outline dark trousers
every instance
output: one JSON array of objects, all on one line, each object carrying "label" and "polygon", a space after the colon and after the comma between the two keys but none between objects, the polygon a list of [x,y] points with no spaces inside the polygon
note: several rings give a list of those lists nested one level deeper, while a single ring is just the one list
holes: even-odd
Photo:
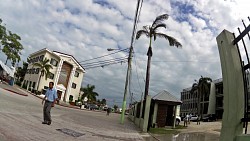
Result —
[{"label": "dark trousers", "polygon": [[52,121],[51,118],[51,114],[50,113],[52,105],[52,102],[46,100],[44,106],[43,110],[44,122],[51,122]]}]

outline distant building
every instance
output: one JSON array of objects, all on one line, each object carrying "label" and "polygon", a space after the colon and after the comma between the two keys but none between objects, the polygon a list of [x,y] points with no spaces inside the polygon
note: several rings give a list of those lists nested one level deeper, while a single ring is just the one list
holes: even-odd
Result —
[{"label": "distant building", "polygon": [[[73,101],[78,99],[80,91],[82,81],[85,70],[72,55],[67,54],[55,51],[51,51],[45,48],[34,53],[30,54],[29,58],[30,58],[29,64],[27,70],[23,83],[23,85],[26,85],[28,90],[36,90],[42,93],[48,88],[48,83],[52,81],[53,82],[58,94],[59,99],[68,102],[71,94],[73,97]],[[43,60],[45,58],[46,58],[50,60],[49,64],[50,63],[52,66],[54,68],[49,71],[51,72],[46,80],[44,76],[42,77],[41,78],[39,85],[38,84],[39,77],[41,73],[40,68],[33,65],[35,62],[39,62]]]},{"label": "distant building", "polygon": [[191,87],[184,89],[183,90],[181,93],[181,101],[183,102],[181,106],[180,112],[180,116],[184,117],[185,115],[189,114],[196,115],[199,113],[198,110],[198,106],[200,103],[200,113],[204,114],[202,115],[209,114],[216,114],[217,118],[220,119],[222,118],[223,112],[223,84],[222,79],[219,79],[215,80],[211,83],[212,87],[210,87],[210,91],[209,95],[205,96],[204,99],[200,98],[200,102],[199,103],[198,96],[198,90],[195,90],[192,95],[190,92],[192,88]]}]

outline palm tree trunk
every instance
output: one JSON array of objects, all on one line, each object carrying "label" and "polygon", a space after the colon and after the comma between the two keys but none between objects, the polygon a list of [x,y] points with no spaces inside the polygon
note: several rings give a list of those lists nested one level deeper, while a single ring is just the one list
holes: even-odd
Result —
[{"label": "palm tree trunk", "polygon": [[8,60],[9,60],[8,56],[5,63],[6,66]]},{"label": "palm tree trunk", "polygon": [[37,86],[36,90],[38,91],[39,85],[40,85],[40,81],[42,76],[42,74],[40,74]]},{"label": "palm tree trunk", "polygon": [[204,108],[204,93],[203,91],[202,98],[202,106],[201,113],[202,111],[201,115],[201,118],[203,118]]},{"label": "palm tree trunk", "polygon": [[148,57],[147,66],[146,77],[145,92],[144,98],[145,100],[148,94],[149,87],[150,73],[151,59],[152,55],[152,51],[151,44],[148,49],[147,55]]},{"label": "palm tree trunk", "polygon": [[198,104],[198,112],[197,112],[200,117],[201,115],[200,109],[201,105],[200,107],[201,103],[200,105],[200,99],[201,95],[200,97],[201,94],[199,89],[198,91],[198,102],[197,100]]}]

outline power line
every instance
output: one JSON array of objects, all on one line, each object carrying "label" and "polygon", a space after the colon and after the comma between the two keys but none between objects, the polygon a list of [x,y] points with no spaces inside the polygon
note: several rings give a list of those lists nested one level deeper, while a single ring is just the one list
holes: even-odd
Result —
[{"label": "power line", "polygon": [[119,60],[118,62],[111,62],[103,64],[96,65],[94,66],[90,66],[85,68],[86,70],[89,69],[100,67],[104,67],[109,65],[121,63],[126,63],[127,61],[127,59],[123,60]]},{"label": "power line", "polygon": [[101,56],[94,58],[86,60],[81,61],[78,63],[83,62],[89,61],[101,58],[114,54],[116,54],[116,53],[128,50],[128,48],[126,48],[121,50],[120,50],[112,53]]},{"label": "power line", "polygon": [[[137,26],[139,19],[140,14],[142,6],[143,0],[138,0],[136,12],[134,22],[134,26],[131,38],[131,44],[130,48],[131,50],[131,54],[133,51],[133,46],[135,38],[135,37],[137,30]],[[132,96],[131,93],[131,89],[130,87],[131,83],[131,79],[132,73],[130,68],[129,72],[130,70],[129,75],[129,89],[130,97]],[[133,58],[128,58],[131,59]]]},{"label": "power line", "polygon": [[[160,61],[150,61],[153,62],[162,62],[175,63],[216,63],[220,61],[213,61],[215,62],[209,61],[194,61],[190,60],[184,61],[174,61],[160,60],[162,61],[158,60]],[[146,60],[137,60],[140,61],[148,61]]]},{"label": "power line", "polygon": [[140,89],[141,91],[142,94],[143,92],[143,91],[140,84],[139,77],[137,69],[136,56],[133,57],[136,59],[134,59],[136,70],[137,81]]},{"label": "power line", "polygon": [[119,61],[127,59],[127,56],[124,57],[111,59],[100,61],[96,62],[92,62],[84,64],[80,64],[83,65],[85,67],[96,65],[107,63],[115,61]]}]

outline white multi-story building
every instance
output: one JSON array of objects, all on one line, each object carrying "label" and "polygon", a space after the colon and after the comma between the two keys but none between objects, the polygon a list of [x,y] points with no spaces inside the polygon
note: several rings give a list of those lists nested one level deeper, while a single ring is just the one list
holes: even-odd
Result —
[{"label": "white multi-story building", "polygon": [[[30,58],[29,64],[27,70],[23,83],[28,88],[36,90],[39,92],[44,93],[45,89],[49,88],[48,87],[49,82],[54,82],[54,86],[57,90],[58,95],[59,99],[68,102],[71,94],[73,97],[73,101],[78,99],[80,91],[82,81],[85,71],[84,69],[75,58],[71,55],[55,51],[51,51],[46,48],[31,54],[30,54],[29,58]],[[49,62],[53,68],[51,70],[50,68],[50,73],[47,79],[45,79],[45,76],[42,76],[40,82],[39,81],[38,83],[41,72],[39,67],[33,65],[34,63],[42,61],[42,60],[46,58],[50,60]]]}]

